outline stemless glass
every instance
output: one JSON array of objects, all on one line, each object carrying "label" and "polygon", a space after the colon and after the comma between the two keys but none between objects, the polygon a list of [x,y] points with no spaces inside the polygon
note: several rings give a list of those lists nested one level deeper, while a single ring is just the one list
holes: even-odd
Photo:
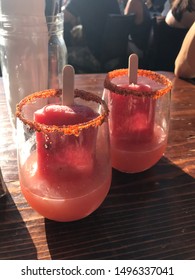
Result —
[{"label": "stemless glass", "polygon": [[109,190],[111,182],[111,173],[110,146],[108,126],[108,109],[106,103],[100,97],[88,92],[77,90],[74,91],[74,104],[83,105],[92,108],[96,115],[96,117],[86,122],[63,126],[42,124],[34,120],[34,112],[43,107],[43,104],[52,100],[56,104],[61,104],[61,98],[62,90],[46,90],[29,95],[23,99],[17,106],[16,114],[17,118],[17,133],[18,163],[19,175],[21,190],[24,196],[31,207],[43,216],[49,219],[62,222],[67,221],[72,221],[84,218],[97,209],[104,200]]},{"label": "stemless glass", "polygon": [[171,88],[173,83],[163,75],[147,70],[138,70],[138,84],[130,86],[128,83],[128,69],[118,69],[108,73],[105,79],[104,86],[104,98],[108,104],[109,112],[109,121],[111,148],[112,166],[119,171],[130,173],[136,173],[146,170],[156,164],[163,154],[166,148],[168,136],[170,113]]}]

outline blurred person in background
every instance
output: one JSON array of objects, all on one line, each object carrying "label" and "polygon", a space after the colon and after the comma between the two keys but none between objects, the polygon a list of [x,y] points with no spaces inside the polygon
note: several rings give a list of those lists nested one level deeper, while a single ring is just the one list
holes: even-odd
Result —
[{"label": "blurred person in background", "polygon": [[171,8],[165,17],[156,17],[153,23],[153,32],[150,47],[148,53],[149,60],[148,66],[151,70],[174,71],[175,61],[178,54],[182,45],[184,39],[189,29],[195,20],[195,0],[173,0],[171,4]]},{"label": "blurred person in background", "polygon": [[150,11],[152,17],[153,16],[160,15],[164,8],[164,7],[166,0],[146,0],[145,2],[147,6]]},{"label": "blurred person in background", "polygon": [[175,0],[166,0],[166,2],[164,4],[163,9],[160,15],[161,16],[165,18],[170,10],[172,6],[172,2]]},{"label": "blurred person in background", "polygon": [[133,13],[135,14],[135,23],[136,25],[140,25],[144,23],[146,20],[150,19],[150,15],[149,10],[144,1],[142,0],[128,0],[126,5],[124,9],[124,14],[127,15]]},{"label": "blurred person in background", "polygon": [[179,28],[188,29],[191,27],[195,20],[195,0],[174,0],[172,4],[172,7],[169,12],[168,12],[165,20],[168,25],[172,27]]},{"label": "blurred person in background", "polygon": [[128,50],[129,54],[134,53],[138,54],[140,67],[144,67],[144,54],[147,46],[147,42],[148,42],[151,29],[151,19],[150,12],[147,6],[146,5],[144,0],[128,0],[124,10],[124,14],[127,15],[131,14],[131,13],[135,14],[135,25],[129,37],[129,38]]},{"label": "blurred person in background", "polygon": [[69,22],[72,28],[73,27],[79,24],[82,26],[82,33],[85,41],[91,52],[97,60],[100,56],[100,44],[102,44],[102,35],[106,22],[108,14],[121,14],[118,1],[116,0],[69,0],[65,7],[64,14],[65,23]]},{"label": "blurred person in background", "polygon": [[177,77],[191,79],[191,78],[195,78],[195,22],[194,22],[188,32],[185,37],[182,45],[178,55],[175,61],[175,67],[174,72]]}]

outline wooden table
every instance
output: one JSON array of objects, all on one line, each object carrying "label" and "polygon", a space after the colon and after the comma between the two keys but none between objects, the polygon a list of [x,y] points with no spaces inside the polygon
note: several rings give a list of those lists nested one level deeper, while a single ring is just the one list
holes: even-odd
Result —
[{"label": "wooden table", "polygon": [[[12,136],[12,131],[7,114],[4,91],[0,78],[0,160],[3,174],[8,190],[7,198],[0,201],[0,259],[24,260],[29,259],[111,259],[157,259],[195,259],[195,86],[188,82],[174,78],[172,73],[164,73],[173,80],[173,85],[169,143],[164,157],[151,169],[139,174],[123,174],[114,169],[111,188],[108,196],[101,207],[90,216],[80,221],[67,223],[59,223],[45,219],[35,212],[26,202],[20,191],[17,168],[16,149]],[[76,75],[76,86],[102,95],[104,74]]]}]

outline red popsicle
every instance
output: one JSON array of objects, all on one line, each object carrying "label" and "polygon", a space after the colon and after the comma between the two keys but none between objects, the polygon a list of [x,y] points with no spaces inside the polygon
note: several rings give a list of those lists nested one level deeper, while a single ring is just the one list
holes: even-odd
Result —
[{"label": "red popsicle", "polygon": [[[127,96],[114,93],[111,92],[109,96],[110,112],[110,127],[113,137],[128,138],[130,143],[136,143],[140,142],[141,143],[149,141],[152,137],[154,128],[155,106],[155,100],[144,96],[129,95]],[[151,89],[150,85],[140,84],[118,85],[122,87],[131,89],[135,91],[141,90],[142,91],[149,92]]]},{"label": "red popsicle", "polygon": [[[82,130],[78,136],[72,135],[66,135],[60,132],[53,132],[46,134],[39,132],[36,133],[37,152],[37,164],[39,172],[46,173],[54,171],[57,172],[64,169],[73,168],[78,171],[87,172],[91,171],[93,167],[94,157],[94,152],[96,140],[97,128],[92,127]],[[97,117],[97,113],[87,106],[79,105],[66,106],[60,105],[48,105],[35,112],[34,116],[34,120],[39,123],[49,125],[65,126],[78,124],[86,122]]]}]

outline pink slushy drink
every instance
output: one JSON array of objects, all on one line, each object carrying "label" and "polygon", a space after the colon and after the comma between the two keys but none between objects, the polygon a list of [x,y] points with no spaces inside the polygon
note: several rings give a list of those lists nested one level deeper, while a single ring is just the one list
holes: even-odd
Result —
[{"label": "pink slushy drink", "polygon": [[138,79],[137,84],[128,84],[127,70],[117,70],[109,73],[106,78],[105,83],[105,96],[107,96],[108,105],[110,112],[109,123],[111,143],[112,166],[117,169],[123,172],[134,173],[143,171],[154,165],[162,156],[166,147],[168,130],[170,101],[169,96],[165,94],[165,89],[168,94],[170,91],[169,81],[163,76],[150,71],[138,71]]},{"label": "pink slushy drink", "polygon": [[71,221],[80,219],[86,217],[98,208],[105,198],[109,190],[111,182],[111,171],[110,154],[108,138],[108,125],[106,119],[108,113],[106,105],[100,98],[90,96],[86,93],[82,92],[80,98],[84,98],[87,104],[88,98],[96,103],[98,98],[98,103],[102,106],[101,112],[86,105],[76,104],[69,106],[65,106],[53,104],[44,106],[34,112],[34,118],[32,121],[26,120],[20,115],[23,107],[21,107],[18,113],[18,117],[35,131],[34,138],[31,136],[31,141],[35,140],[36,149],[31,149],[25,160],[22,160],[23,144],[19,149],[19,173],[21,189],[27,201],[38,213],[47,218],[58,221]]}]

